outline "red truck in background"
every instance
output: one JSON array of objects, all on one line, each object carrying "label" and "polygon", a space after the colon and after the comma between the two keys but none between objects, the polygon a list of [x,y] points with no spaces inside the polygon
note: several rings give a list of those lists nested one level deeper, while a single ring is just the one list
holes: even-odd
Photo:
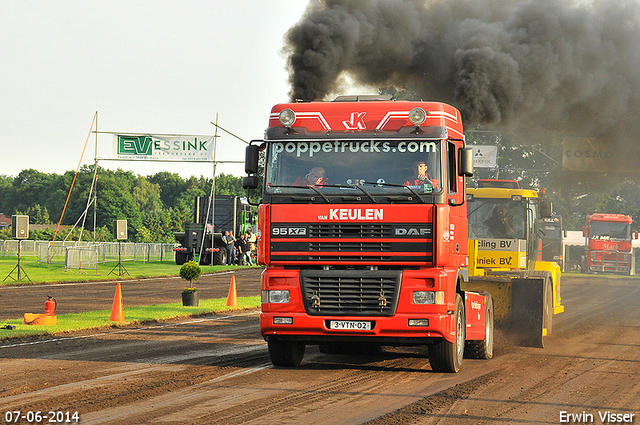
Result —
[{"label": "red truck in background", "polygon": [[318,345],[322,353],[337,352],[355,346],[428,345],[431,368],[437,371],[458,372],[464,355],[479,358],[493,357],[493,304],[489,293],[460,290],[462,281],[468,280],[467,210],[465,177],[472,175],[472,152],[465,145],[461,114],[452,106],[437,102],[394,101],[352,96],[329,102],[304,102],[275,105],[263,140],[252,141],[247,148],[243,186],[248,189],[258,187],[258,160],[260,150],[265,154],[263,194],[259,207],[258,263],[266,266],[262,276],[262,307],[259,330],[267,342],[272,364],[293,368],[301,363],[306,345]]},{"label": "red truck in background", "polygon": [[583,235],[585,239],[585,253],[582,259],[582,271],[586,273],[603,272],[623,274],[631,274],[634,270],[633,264],[632,239],[638,239],[638,232],[631,232],[631,226],[633,221],[630,216],[619,214],[608,214],[596,213],[586,216],[586,223],[583,227]]}]

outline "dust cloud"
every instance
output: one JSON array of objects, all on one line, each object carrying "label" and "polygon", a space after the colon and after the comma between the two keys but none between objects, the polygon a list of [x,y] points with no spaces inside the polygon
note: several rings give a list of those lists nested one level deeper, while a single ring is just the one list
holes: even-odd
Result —
[{"label": "dust cloud", "polygon": [[374,89],[381,87],[411,88],[422,99],[448,102],[460,109],[467,124],[487,124],[505,126],[531,126],[577,134],[596,136],[617,132],[617,137],[628,138],[639,131],[640,101],[640,2],[636,0],[594,1],[530,0],[376,0],[317,0],[310,3],[302,19],[289,30],[285,38],[284,52],[288,60],[291,99],[324,100],[343,89],[340,85],[345,78]]}]

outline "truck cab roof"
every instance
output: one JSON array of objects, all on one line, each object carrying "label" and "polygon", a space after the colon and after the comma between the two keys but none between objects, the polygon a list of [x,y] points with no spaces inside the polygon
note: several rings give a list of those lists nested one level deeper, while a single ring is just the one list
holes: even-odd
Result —
[{"label": "truck cab roof", "polygon": [[515,196],[519,196],[523,198],[539,198],[538,192],[531,189],[510,189],[491,187],[486,187],[482,188],[467,188],[468,197],[475,198],[491,198],[504,199],[513,198]]},{"label": "truck cab roof", "polygon": [[489,187],[498,188],[519,189],[520,187],[519,182],[515,180],[486,179],[480,179],[476,182],[479,188],[484,188]]}]

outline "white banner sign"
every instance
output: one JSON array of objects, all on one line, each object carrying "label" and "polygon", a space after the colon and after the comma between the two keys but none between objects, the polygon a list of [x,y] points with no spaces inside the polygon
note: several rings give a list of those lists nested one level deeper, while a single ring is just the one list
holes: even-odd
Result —
[{"label": "white banner sign", "polygon": [[114,134],[113,139],[113,154],[116,159],[137,160],[170,161],[188,161],[213,162],[213,150],[214,136],[175,136],[141,135]]},{"label": "white banner sign", "polygon": [[473,166],[477,168],[493,168],[497,167],[497,146],[473,145],[471,147],[473,151]]}]

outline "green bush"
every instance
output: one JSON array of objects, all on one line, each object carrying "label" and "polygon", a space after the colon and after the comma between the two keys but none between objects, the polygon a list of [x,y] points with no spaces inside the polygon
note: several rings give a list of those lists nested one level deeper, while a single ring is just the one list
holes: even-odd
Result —
[{"label": "green bush", "polygon": [[[193,287],[192,282],[200,277],[202,271],[200,267],[196,261],[190,261],[185,263],[181,266],[179,274],[182,279],[189,281],[190,286]],[[190,290],[184,292],[195,292],[195,288],[193,289],[189,288]]]}]

